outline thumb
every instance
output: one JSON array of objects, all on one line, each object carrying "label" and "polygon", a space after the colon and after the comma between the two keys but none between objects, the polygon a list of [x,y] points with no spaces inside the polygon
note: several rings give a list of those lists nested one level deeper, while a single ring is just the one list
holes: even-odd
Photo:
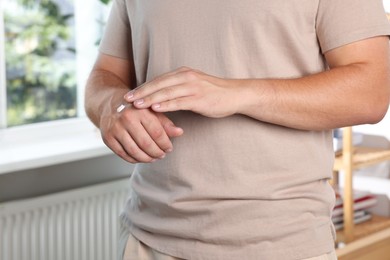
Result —
[{"label": "thumb", "polygon": [[157,116],[161,123],[166,133],[169,137],[176,137],[181,136],[184,132],[182,128],[178,127],[167,117],[163,114],[161,113],[157,113]]}]

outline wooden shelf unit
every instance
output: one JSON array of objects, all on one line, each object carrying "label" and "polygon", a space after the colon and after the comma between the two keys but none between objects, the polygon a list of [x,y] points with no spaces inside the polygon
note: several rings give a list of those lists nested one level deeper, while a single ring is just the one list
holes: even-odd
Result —
[{"label": "wooden shelf unit", "polygon": [[342,242],[347,243],[360,239],[366,235],[374,233],[386,228],[390,228],[390,219],[373,216],[373,219],[365,223],[354,225],[353,216],[354,211],[353,208],[353,171],[365,167],[386,161],[390,161],[390,150],[386,150],[364,147],[354,147],[352,140],[352,127],[346,127],[342,129],[343,133],[343,143],[342,152],[336,156],[334,167],[334,172],[335,180],[333,184],[338,186],[338,172],[341,171],[344,173],[344,188],[343,192],[344,206],[343,210],[344,226],[342,231],[338,232],[338,236]]},{"label": "wooden shelf unit", "polygon": [[[390,218],[373,215],[372,217],[373,218],[368,221],[358,224],[354,226],[353,235],[353,241],[359,240],[364,238],[377,232],[382,231],[386,229],[390,229]],[[342,230],[338,231],[337,232],[337,240],[340,241],[345,241],[345,232]]]},{"label": "wooden shelf unit", "polygon": [[336,250],[337,256],[339,260],[389,260],[390,252],[390,227],[386,228],[383,227],[379,228],[382,225],[375,225],[379,222],[380,223],[387,222],[390,220],[379,219],[373,218],[373,222],[367,222],[357,225],[355,230],[364,229],[364,227],[371,229],[373,225],[377,226],[378,230],[374,232],[369,234],[365,231],[361,233],[361,237],[352,242],[348,243],[345,247],[339,248]]}]

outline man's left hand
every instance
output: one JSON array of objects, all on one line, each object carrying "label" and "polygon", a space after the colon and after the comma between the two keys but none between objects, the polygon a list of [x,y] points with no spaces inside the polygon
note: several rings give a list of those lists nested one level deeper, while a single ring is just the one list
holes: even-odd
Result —
[{"label": "man's left hand", "polygon": [[166,112],[182,110],[189,110],[208,117],[217,118],[228,116],[237,113],[238,109],[239,99],[237,89],[234,85],[234,80],[221,79],[190,68],[183,67],[171,72],[162,75],[148,82],[129,92],[125,96],[125,100],[133,104],[137,108],[146,108],[150,107],[157,112]]}]

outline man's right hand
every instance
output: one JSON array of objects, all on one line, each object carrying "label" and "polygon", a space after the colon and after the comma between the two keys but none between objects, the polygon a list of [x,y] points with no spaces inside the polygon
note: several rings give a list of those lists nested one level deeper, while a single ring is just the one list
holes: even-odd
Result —
[{"label": "man's right hand", "polygon": [[135,73],[133,62],[127,59],[123,59],[100,53],[88,80],[86,87],[85,98],[85,108],[88,116],[91,120],[101,131],[103,140],[108,147],[116,154],[125,160],[131,163],[146,163],[162,158],[173,149],[172,143],[170,138],[179,136],[183,133],[182,129],[175,126],[164,114],[155,112],[149,109],[135,109],[129,106],[118,113],[117,107],[124,101],[123,97],[129,90],[129,88],[135,87]]},{"label": "man's right hand", "polygon": [[103,140],[112,151],[123,159],[131,163],[148,163],[165,157],[165,155],[173,150],[173,146],[170,137],[177,137],[183,134],[183,130],[175,126],[172,121],[163,114],[154,112],[149,109],[136,109],[131,106],[119,112],[113,111],[101,116],[100,121],[100,128]]}]

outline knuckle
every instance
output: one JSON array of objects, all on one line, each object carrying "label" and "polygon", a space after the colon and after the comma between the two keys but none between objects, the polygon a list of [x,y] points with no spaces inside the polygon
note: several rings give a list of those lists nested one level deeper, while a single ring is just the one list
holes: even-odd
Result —
[{"label": "knuckle", "polygon": [[[155,88],[159,89],[162,85],[162,83],[164,80],[164,78],[162,77],[157,77],[153,82],[154,89]],[[144,94],[143,92],[142,94]]]},{"label": "knuckle", "polygon": [[129,158],[129,156],[125,151],[121,150],[122,151],[116,151],[116,154],[120,157],[125,159]]},{"label": "knuckle", "polygon": [[137,157],[138,153],[138,149],[132,146],[128,146],[130,147],[126,147],[126,155],[128,155],[132,157]]},{"label": "knuckle", "polygon": [[168,87],[164,89],[163,92],[162,92],[165,97],[168,98],[172,97],[174,93],[174,89],[172,87]]},{"label": "knuckle", "polygon": [[122,122],[123,128],[128,128],[126,127],[132,128],[138,125],[139,121],[134,118],[135,117],[130,116],[126,116],[126,117]]},{"label": "knuckle", "polygon": [[114,139],[115,138],[111,135],[107,134],[103,134],[102,137],[103,142],[108,146],[110,147],[111,143],[113,143]]},{"label": "knuckle", "polygon": [[152,140],[143,140],[140,144],[141,149],[147,154],[150,156],[143,158],[146,161],[152,160],[153,158],[157,158],[163,156],[164,154],[164,152],[157,147]]},{"label": "knuckle", "polygon": [[174,109],[179,108],[179,107],[184,110],[189,109],[189,105],[188,102],[186,102],[182,100],[177,100],[177,101],[171,104],[171,108]]},{"label": "knuckle", "polygon": [[188,70],[188,71],[183,72],[185,77],[188,81],[193,81],[198,79],[198,73],[196,71],[192,70]]},{"label": "knuckle", "polygon": [[151,148],[153,144],[151,140],[144,139],[140,141],[140,147],[143,149],[149,149]]},{"label": "knuckle", "polygon": [[164,135],[165,131],[163,129],[159,128],[155,129],[154,128],[151,132],[151,135],[153,139],[158,140],[159,140],[164,137]]},{"label": "knuckle", "polygon": [[132,110],[125,110],[121,115],[120,119],[124,120],[125,121],[131,121],[133,118],[134,117],[133,114]]}]

